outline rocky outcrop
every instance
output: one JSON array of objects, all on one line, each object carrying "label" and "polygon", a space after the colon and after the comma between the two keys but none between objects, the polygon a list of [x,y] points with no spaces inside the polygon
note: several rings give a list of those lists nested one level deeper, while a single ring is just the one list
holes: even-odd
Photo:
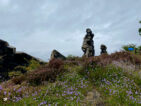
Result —
[{"label": "rocky outcrop", "polygon": [[7,55],[12,55],[16,53],[16,48],[9,45],[8,42],[4,41],[5,40],[0,40],[0,56]]},{"label": "rocky outcrop", "polygon": [[51,60],[54,59],[63,59],[63,60],[67,58],[64,56],[56,50],[53,50],[51,54]]},{"label": "rocky outcrop", "polygon": [[8,42],[4,41],[5,40],[0,40],[0,80],[1,78],[6,79],[8,79],[8,72],[12,71],[16,66],[26,66],[30,63],[28,62],[33,59],[38,61],[41,62],[41,61],[34,57],[26,53],[22,52],[16,52],[16,48],[9,45]]},{"label": "rocky outcrop", "polygon": [[101,50],[101,54],[107,54],[107,49],[106,45],[102,44],[100,48]]},{"label": "rocky outcrop", "polygon": [[94,35],[91,30],[92,29],[87,28],[89,29],[86,29],[86,33],[88,34],[85,35],[82,47],[82,52],[83,50],[84,54],[83,56],[86,57],[90,57],[95,55],[94,44],[93,39]]}]

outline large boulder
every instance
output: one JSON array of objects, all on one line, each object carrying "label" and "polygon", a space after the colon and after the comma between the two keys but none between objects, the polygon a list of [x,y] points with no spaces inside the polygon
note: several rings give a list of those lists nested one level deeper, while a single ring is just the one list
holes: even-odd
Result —
[{"label": "large boulder", "polygon": [[56,50],[53,50],[51,54],[51,60],[54,59],[63,59],[63,60],[67,58],[64,56]]},{"label": "large boulder", "polygon": [[16,48],[9,45],[9,43],[3,40],[0,40],[0,56],[9,55],[14,55],[16,52]]},{"label": "large boulder", "polygon": [[9,46],[8,42],[5,41],[0,39],[0,49],[1,47],[5,47]]}]

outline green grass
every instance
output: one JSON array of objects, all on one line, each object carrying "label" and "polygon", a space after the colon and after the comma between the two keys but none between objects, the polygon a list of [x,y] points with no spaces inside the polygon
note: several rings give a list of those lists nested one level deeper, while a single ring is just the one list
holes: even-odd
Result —
[{"label": "green grass", "polygon": [[37,61],[32,59],[29,63],[28,67],[26,67],[27,72],[28,71],[32,71],[36,69],[41,66],[40,62]]},{"label": "green grass", "polygon": [[27,66],[16,66],[12,71],[8,72],[8,76],[11,78],[22,75],[26,72],[30,72],[33,71],[41,66],[40,62],[32,59],[32,60],[29,61],[29,65]]},{"label": "green grass", "polygon": [[[58,75],[54,83],[49,81],[43,83],[46,83],[43,85],[41,84],[33,86],[27,83],[28,82],[23,82],[19,85],[12,85],[9,80],[9,83],[6,84],[11,87],[6,87],[2,89],[0,85],[0,106],[25,106],[23,105],[32,106],[36,106],[44,104],[50,105],[65,106],[63,105],[70,106],[79,106],[83,104],[87,104],[86,102],[86,98],[88,91],[92,91],[95,88],[100,94],[105,105],[108,106],[140,106],[141,102],[141,71],[140,69],[135,71],[126,71],[121,68],[117,67],[113,65],[102,66],[98,66],[94,63],[95,67],[91,65],[89,65],[83,64],[85,65],[72,64],[74,62],[78,59],[73,57],[72,63],[70,58],[70,63],[65,63],[64,66],[64,72]],[[40,67],[39,63],[35,61],[31,61],[31,63],[27,68],[30,74],[30,72],[32,72],[39,67]],[[3,100],[3,98],[8,98],[8,99],[5,103]]]},{"label": "green grass", "polygon": [[109,106],[113,106],[113,105],[117,106],[121,105],[122,106],[139,106],[137,105],[141,104],[141,91],[140,87],[141,79],[135,79],[138,77],[131,75],[130,75],[124,72],[121,68],[115,67],[111,65],[110,65],[106,67],[102,67],[90,68],[90,66],[87,72],[83,70],[84,71],[79,73],[85,73],[85,77],[87,77],[89,81],[91,81],[98,91],[103,95],[105,104],[107,104]]},{"label": "green grass", "polygon": [[[71,67],[71,66],[66,65],[65,68],[69,70],[62,75],[58,76],[56,82],[52,83],[48,82],[48,84],[46,85],[42,85],[34,87],[30,86],[24,86],[21,84],[19,88],[16,89],[14,93],[14,91],[9,89],[9,92],[7,91],[8,93],[11,92],[12,96],[11,95],[11,99],[6,102],[1,101],[0,104],[1,106],[3,103],[7,106],[9,105],[14,106],[12,105],[16,106],[25,105],[25,104],[30,106],[31,105],[38,106],[38,105],[43,103],[50,104],[57,104],[57,106],[61,106],[65,104],[68,106],[72,106],[77,105],[79,106],[85,97],[87,93],[87,91],[92,89],[92,84],[87,80],[83,78],[84,77],[80,75],[79,76],[78,71],[82,70],[82,67],[78,66]],[[14,98],[14,96],[17,97],[22,97],[22,99],[20,100]],[[2,101],[2,98],[6,97],[10,97],[8,94],[5,97],[4,95],[0,98]],[[27,94],[27,98],[26,95],[23,94]],[[19,90],[20,88],[21,90],[21,91]],[[4,92],[3,90],[3,92],[2,95]],[[15,100],[14,102],[12,101]],[[13,87],[12,89],[14,89]],[[16,92],[18,93],[15,93]]]}]

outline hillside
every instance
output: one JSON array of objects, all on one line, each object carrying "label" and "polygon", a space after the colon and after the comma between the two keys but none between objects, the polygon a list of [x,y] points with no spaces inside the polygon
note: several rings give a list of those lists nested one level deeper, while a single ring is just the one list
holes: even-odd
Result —
[{"label": "hillside", "polygon": [[35,69],[24,74],[11,79],[0,84],[0,106],[26,106],[24,105],[33,106],[46,106],[44,105],[51,106],[91,106],[130,106],[140,106],[141,104],[141,55],[136,55],[132,53],[126,52],[117,52],[110,55],[102,54],[104,55],[88,58],[72,57],[74,56],[69,57],[68,56],[66,60],[54,59],[49,62],[43,65],[38,65],[34,63],[31,63],[29,69],[32,67],[35,67]]}]

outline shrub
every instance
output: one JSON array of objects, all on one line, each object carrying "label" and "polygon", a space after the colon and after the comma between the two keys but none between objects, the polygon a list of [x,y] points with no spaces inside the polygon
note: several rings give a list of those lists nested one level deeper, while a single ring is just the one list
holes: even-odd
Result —
[{"label": "shrub", "polygon": [[125,51],[121,52],[117,52],[110,55],[110,58],[113,60],[117,60],[130,63],[135,64],[139,64],[137,65],[141,64],[141,59],[139,59],[139,56],[133,54],[128,52],[123,52]]},{"label": "shrub", "polygon": [[79,59],[79,57],[71,55],[68,55],[67,60],[74,60],[74,61]]},{"label": "shrub", "polygon": [[52,59],[49,63],[49,65],[48,63],[49,68],[59,69],[60,68],[64,65],[63,61],[60,59]]},{"label": "shrub", "polygon": [[29,62],[29,66],[27,67],[26,68],[27,71],[31,71],[37,69],[39,67],[40,67],[41,64],[39,64],[41,63],[33,59]]},{"label": "shrub", "polygon": [[101,54],[103,55],[87,58],[86,57],[83,61],[83,65],[85,68],[89,67],[93,68],[97,66],[101,66],[104,67],[108,65],[108,64],[112,64],[114,62],[112,61],[124,62],[125,64],[128,63],[126,64],[131,64],[140,66],[141,64],[141,56],[136,54],[136,55],[132,53],[123,51],[119,52],[117,52],[110,55],[105,54]]},{"label": "shrub", "polygon": [[126,45],[122,46],[122,49],[125,51],[129,51],[128,48],[130,47],[136,49],[136,52],[135,50],[131,52],[135,52],[137,54],[141,54],[141,46],[137,46],[133,44],[128,44],[130,45]]},{"label": "shrub", "polygon": [[12,82],[15,84],[20,84],[24,81],[26,80],[26,76],[25,75],[21,75],[21,76],[16,77],[12,79]]},{"label": "shrub", "polygon": [[101,54],[103,55],[93,57],[87,58],[84,60],[82,61],[84,61],[83,64],[84,67],[92,67],[93,68],[98,65],[99,66],[106,66],[106,65],[111,63],[112,61],[112,60],[109,55],[105,54]]},{"label": "shrub", "polygon": [[20,73],[25,73],[27,71],[26,66],[16,66],[13,71],[22,72]]},{"label": "shrub", "polygon": [[11,71],[13,72],[9,72],[8,75],[10,78],[14,78],[14,77],[22,75],[23,74],[19,71]]},{"label": "shrub", "polygon": [[46,65],[41,67],[33,72],[32,72],[28,74],[27,81],[32,85],[38,85],[42,83],[42,81],[53,81],[53,83],[56,79],[57,75],[62,74],[60,73],[64,72],[64,66],[63,68],[64,64],[63,61],[59,59],[54,59],[50,61],[49,64]]},{"label": "shrub", "polygon": [[135,48],[133,49],[137,48],[135,44],[130,44],[122,46],[122,49],[126,51],[129,51],[128,48]]}]

